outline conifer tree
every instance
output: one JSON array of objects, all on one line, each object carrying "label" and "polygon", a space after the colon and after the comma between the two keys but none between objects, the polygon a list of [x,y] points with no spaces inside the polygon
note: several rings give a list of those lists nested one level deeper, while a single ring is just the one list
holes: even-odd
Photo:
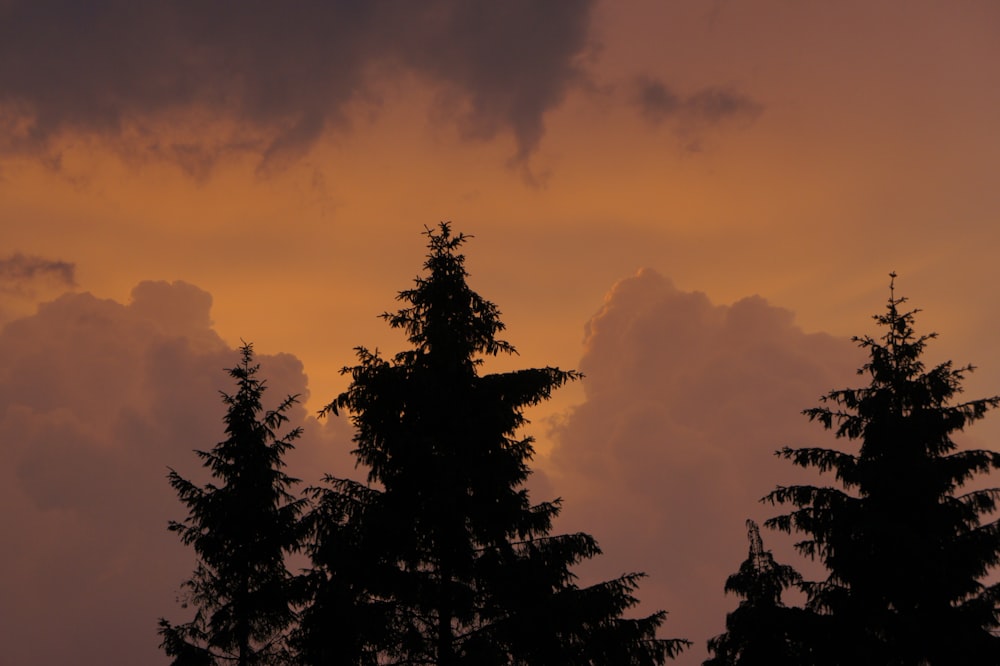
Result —
[{"label": "conifer tree", "polygon": [[796,507],[791,513],[770,520],[768,525],[807,536],[797,547],[807,556],[820,558],[829,573],[824,581],[805,584],[810,609],[821,614],[827,625],[822,634],[831,640],[821,650],[837,664],[946,665],[1000,664],[998,585],[986,583],[986,576],[1000,560],[1000,525],[989,516],[996,508],[1000,490],[981,488],[963,492],[963,486],[977,475],[1000,467],[1000,453],[989,450],[958,450],[952,436],[1000,404],[1000,396],[954,403],[970,366],[955,368],[950,361],[927,369],[922,360],[926,345],[935,335],[917,335],[913,329],[915,310],[902,310],[905,299],[895,297],[893,273],[886,313],[874,317],[885,333],[879,338],[854,338],[870,357],[858,373],[869,377],[868,387],[831,391],[820,406],[804,412],[840,437],[859,443],[850,451],[819,448],[783,449],[778,453],[799,466],[834,472],[841,487],[794,486],[776,488],[767,499]]},{"label": "conifer tree", "polygon": [[368,485],[340,479],[316,493],[313,604],[305,613],[301,643],[310,663],[476,665],[661,664],[685,643],[654,637],[665,613],[627,620],[621,614],[634,605],[639,573],[579,588],[571,567],[601,552],[589,534],[551,535],[552,522],[559,511],[559,500],[533,505],[523,485],[528,476],[533,440],[517,433],[525,423],[523,409],[548,398],[553,390],[580,375],[550,367],[480,375],[483,358],[516,351],[497,335],[504,329],[497,307],[470,289],[460,248],[467,239],[444,223],[428,231],[427,273],[399,295],[403,309],[383,315],[390,326],[404,331],[412,348],[387,359],[362,347],[357,350],[359,363],[344,370],[352,380],[349,388],[327,407],[327,411],[347,410],[357,430],[355,456],[368,471]]},{"label": "conifer tree", "polygon": [[237,384],[236,394],[221,393],[228,410],[224,418],[227,438],[209,451],[195,451],[220,485],[210,483],[201,488],[171,469],[168,479],[189,512],[183,522],[171,521],[169,529],[179,534],[183,544],[193,546],[199,561],[192,577],[184,583],[186,604],[195,608],[193,620],[176,626],[160,619],[161,646],[176,666],[234,664],[238,666],[259,666],[289,663],[290,656],[284,639],[295,620],[292,577],[285,566],[285,556],[299,548],[302,538],[299,520],[305,501],[293,499],[288,490],[298,481],[283,473],[283,457],[300,433],[299,427],[278,435],[298,397],[290,395],[273,410],[264,412],[261,401],[266,383],[257,377],[259,366],[253,362],[252,345],[243,344],[240,363],[228,371]]},{"label": "conifer tree", "polygon": [[806,618],[801,609],[786,607],[781,597],[785,590],[802,582],[802,576],[790,566],[776,563],[771,552],[764,549],[758,526],[753,520],[747,520],[749,552],[739,571],[726,579],[725,590],[741,597],[738,608],[726,616],[726,632],[709,640],[708,649],[714,656],[704,662],[704,666],[802,666],[810,662],[802,641],[802,627]]}]

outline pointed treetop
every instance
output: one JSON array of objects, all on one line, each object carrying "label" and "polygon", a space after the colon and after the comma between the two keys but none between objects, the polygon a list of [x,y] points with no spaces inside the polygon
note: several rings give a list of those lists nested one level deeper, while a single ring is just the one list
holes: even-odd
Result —
[{"label": "pointed treetop", "polygon": [[833,619],[838,639],[815,638],[818,651],[831,655],[835,663],[927,663],[1000,664],[999,612],[1000,587],[986,583],[1000,559],[1000,524],[995,519],[1000,489],[982,487],[966,492],[960,490],[970,479],[1000,468],[1000,453],[989,450],[959,450],[953,436],[1000,405],[1000,395],[955,403],[969,366],[955,367],[950,360],[926,368],[921,355],[931,335],[914,333],[914,310],[902,308],[907,299],[895,296],[895,273],[891,273],[887,308],[873,319],[884,329],[882,336],[854,338],[870,355],[858,374],[868,375],[867,386],[830,391],[819,406],[804,413],[852,443],[849,450],[784,447],[778,454],[799,466],[836,474],[837,486],[780,485],[766,500],[795,507],[790,513],[770,519],[765,525],[806,536],[796,546],[802,554],[819,559],[828,571],[825,581],[805,583],[808,609]]},{"label": "pointed treetop", "polygon": [[481,359],[473,357],[480,355],[512,354],[517,352],[509,342],[495,338],[505,328],[496,305],[478,295],[466,283],[465,257],[458,250],[472,236],[452,233],[450,223],[442,221],[436,229],[425,227],[429,251],[424,266],[429,275],[417,277],[413,288],[400,292],[396,300],[411,304],[395,313],[382,314],[392,327],[403,329],[418,352],[467,367],[481,364]]},{"label": "pointed treetop", "polygon": [[755,569],[762,571],[766,569],[769,563],[765,557],[765,553],[758,526],[755,521],[748,519],[746,523],[748,531],[749,551],[748,559],[753,562]]}]

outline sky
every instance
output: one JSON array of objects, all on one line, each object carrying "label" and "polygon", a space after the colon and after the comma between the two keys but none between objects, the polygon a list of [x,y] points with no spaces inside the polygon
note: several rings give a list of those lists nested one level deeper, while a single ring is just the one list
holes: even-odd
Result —
[{"label": "sky", "polygon": [[[892,270],[898,292],[919,309],[919,331],[938,332],[927,359],[977,365],[965,384],[969,399],[1000,393],[1000,261],[1000,185],[1000,6],[991,1],[715,1],[405,2],[241,3],[0,0],[0,447],[0,533],[0,641],[14,664],[168,663],[157,649],[156,618],[187,619],[175,598],[195,559],[165,527],[184,513],[165,480],[168,467],[198,480],[202,474],[192,450],[209,448],[223,437],[220,395],[242,340],[254,342],[274,405],[287,394],[302,395],[293,417],[307,432],[288,463],[306,486],[326,473],[354,476],[349,423],[314,416],[348,384],[340,372],[359,345],[395,353],[406,342],[378,318],[422,270],[425,228],[446,220],[471,237],[466,247],[471,286],[499,306],[518,357],[490,362],[486,370],[554,365],[587,375],[529,414],[536,450],[533,499],[564,498],[557,531],[585,530],[599,539],[605,553],[580,571],[581,581],[644,570],[641,610],[670,612],[661,634],[696,641],[677,664],[699,664],[737,599],[723,595],[724,580],[746,556],[745,519],[763,520],[781,511],[757,501],[772,488],[804,478],[772,453],[783,445],[847,446],[800,415],[829,390],[857,385],[863,356],[849,337],[877,333],[871,318],[885,306]],[[1000,421],[995,415],[963,434],[961,444],[994,448]],[[788,537],[764,531],[777,560],[820,574],[794,554]]]}]

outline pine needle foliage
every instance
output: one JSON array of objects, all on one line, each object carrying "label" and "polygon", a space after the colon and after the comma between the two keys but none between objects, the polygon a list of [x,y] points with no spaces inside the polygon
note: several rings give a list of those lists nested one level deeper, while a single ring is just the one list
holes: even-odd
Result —
[{"label": "pine needle foliage", "polygon": [[236,666],[266,666],[291,663],[285,638],[296,619],[294,608],[294,579],[285,567],[285,556],[298,550],[303,538],[299,518],[306,500],[294,498],[288,491],[298,481],[283,473],[283,457],[302,432],[297,427],[280,436],[279,432],[288,420],[287,411],[297,402],[297,396],[289,396],[273,410],[264,412],[261,401],[266,385],[257,375],[260,366],[254,363],[252,345],[242,345],[240,363],[228,371],[238,387],[234,394],[221,393],[227,410],[224,420],[227,438],[209,451],[195,451],[216,482],[198,486],[171,469],[167,478],[188,510],[187,519],[168,524],[185,545],[193,547],[199,559],[192,577],[183,584],[185,606],[196,609],[192,621],[174,626],[164,619],[160,620],[161,647],[177,666],[212,666],[231,663]]},{"label": "pine needle foliage", "polygon": [[468,240],[445,223],[426,231],[429,249],[424,275],[398,297],[404,306],[382,318],[405,333],[411,347],[388,359],[363,347],[357,349],[358,364],[344,369],[352,384],[324,410],[329,413],[349,412],[356,430],[354,455],[368,471],[367,485],[337,478],[313,492],[312,604],[305,612],[299,644],[308,663],[350,664],[523,665],[663,665],[685,642],[655,638],[665,614],[626,620],[622,614],[635,605],[639,573],[579,588],[572,567],[601,553],[595,540],[587,534],[550,535],[560,500],[532,505],[525,485],[533,452],[532,439],[518,433],[525,424],[524,409],[547,399],[553,391],[580,374],[551,367],[481,375],[484,358],[516,353],[513,346],[498,337],[504,329],[498,308],[469,288],[461,247]]},{"label": "pine needle foliage", "polygon": [[990,450],[959,450],[952,437],[1000,404],[1000,396],[955,403],[970,366],[956,367],[949,361],[927,369],[922,359],[926,346],[935,334],[918,335],[913,328],[916,311],[903,309],[907,299],[895,297],[893,273],[886,313],[874,317],[885,333],[878,339],[867,336],[854,339],[870,356],[858,373],[869,378],[868,386],[834,391],[823,398],[823,404],[804,413],[840,438],[858,443],[852,452],[818,448],[783,449],[777,453],[799,466],[833,473],[840,487],[797,486],[779,487],[765,499],[795,507],[791,513],[771,519],[767,525],[808,537],[796,545],[800,552],[823,563],[828,571],[826,580],[804,584],[809,609],[822,616],[828,641],[824,649],[834,663],[866,663],[899,665],[1000,664],[999,586],[985,581],[1000,559],[1000,524],[992,518],[1000,492],[996,488],[964,490],[966,482],[1000,467],[1000,453]]},{"label": "pine needle foliage", "polygon": [[787,589],[801,584],[802,576],[791,566],[777,563],[770,550],[765,550],[758,526],[753,520],[747,520],[749,547],[748,556],[737,572],[727,578],[725,592],[736,594],[741,600],[737,609],[728,614],[726,620],[726,632],[709,640],[708,647],[713,656],[704,662],[704,666],[801,666],[808,663],[807,650],[801,639],[805,616],[801,609],[787,607],[782,600],[782,594]]}]

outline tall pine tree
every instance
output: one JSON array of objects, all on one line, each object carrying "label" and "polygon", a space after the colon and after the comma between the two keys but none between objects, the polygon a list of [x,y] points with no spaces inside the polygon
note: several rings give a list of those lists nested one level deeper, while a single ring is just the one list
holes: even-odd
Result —
[{"label": "tall pine tree", "polygon": [[709,640],[708,647],[713,656],[704,662],[704,666],[802,666],[809,663],[807,649],[803,643],[803,626],[807,618],[801,609],[786,607],[782,600],[784,590],[802,583],[802,577],[791,566],[776,563],[770,550],[765,550],[756,522],[747,520],[749,547],[748,557],[741,565],[739,571],[728,578],[724,590],[742,598],[737,608],[726,616],[726,632]]},{"label": "tall pine tree", "polygon": [[634,604],[638,573],[583,588],[576,584],[572,566],[601,552],[589,534],[550,535],[560,501],[532,504],[523,485],[528,476],[533,440],[517,433],[525,423],[524,409],[548,398],[553,390],[579,375],[552,367],[480,375],[484,357],[514,353],[514,347],[496,336],[504,329],[497,307],[470,290],[460,248],[467,238],[444,224],[428,231],[427,274],[399,296],[403,309],[383,315],[390,325],[405,332],[412,348],[389,359],[359,347],[359,365],[344,369],[353,382],[326,410],[352,413],[358,463],[368,468],[368,485],[338,479],[317,494],[317,509],[313,516],[313,604],[305,613],[300,644],[309,663],[477,665],[542,664],[661,664],[685,643],[655,638],[664,613],[628,620],[621,615]]},{"label": "tall pine tree", "polygon": [[868,387],[832,391],[823,400],[825,404],[804,412],[840,437],[859,442],[853,452],[820,448],[784,449],[778,453],[798,466],[833,472],[842,487],[793,486],[777,488],[767,499],[796,507],[791,513],[772,519],[768,524],[786,531],[799,531],[808,537],[797,546],[806,555],[819,558],[829,572],[825,581],[805,584],[809,608],[823,616],[829,641],[822,649],[837,664],[946,665],[1000,664],[1000,641],[998,637],[1000,586],[985,584],[986,576],[1000,560],[1000,524],[990,519],[1000,493],[997,489],[961,490],[974,476],[1000,467],[1000,453],[988,450],[958,450],[952,436],[1000,404],[1000,396],[954,403],[969,366],[956,368],[948,361],[927,370],[921,358],[932,335],[916,335],[913,326],[916,310],[902,310],[905,299],[895,297],[893,273],[887,310],[874,318],[885,331],[878,340],[867,336],[855,339],[871,356],[858,373],[869,377]]},{"label": "tall pine tree", "polygon": [[211,484],[200,487],[171,470],[168,479],[189,511],[186,520],[168,525],[198,556],[197,569],[185,584],[187,605],[196,608],[193,620],[177,626],[160,619],[161,646],[176,666],[235,664],[239,666],[259,666],[290,663],[286,637],[295,620],[292,577],[285,567],[285,555],[297,550],[303,540],[299,520],[305,500],[296,500],[287,492],[296,481],[283,473],[283,457],[301,431],[297,427],[279,437],[279,431],[288,419],[286,412],[296,403],[296,396],[289,396],[274,410],[264,412],[261,401],[266,383],[257,377],[259,366],[253,362],[252,345],[243,344],[240,363],[228,372],[238,385],[235,395],[221,393],[227,408],[225,420],[227,438],[209,451],[196,451],[219,485]]}]

